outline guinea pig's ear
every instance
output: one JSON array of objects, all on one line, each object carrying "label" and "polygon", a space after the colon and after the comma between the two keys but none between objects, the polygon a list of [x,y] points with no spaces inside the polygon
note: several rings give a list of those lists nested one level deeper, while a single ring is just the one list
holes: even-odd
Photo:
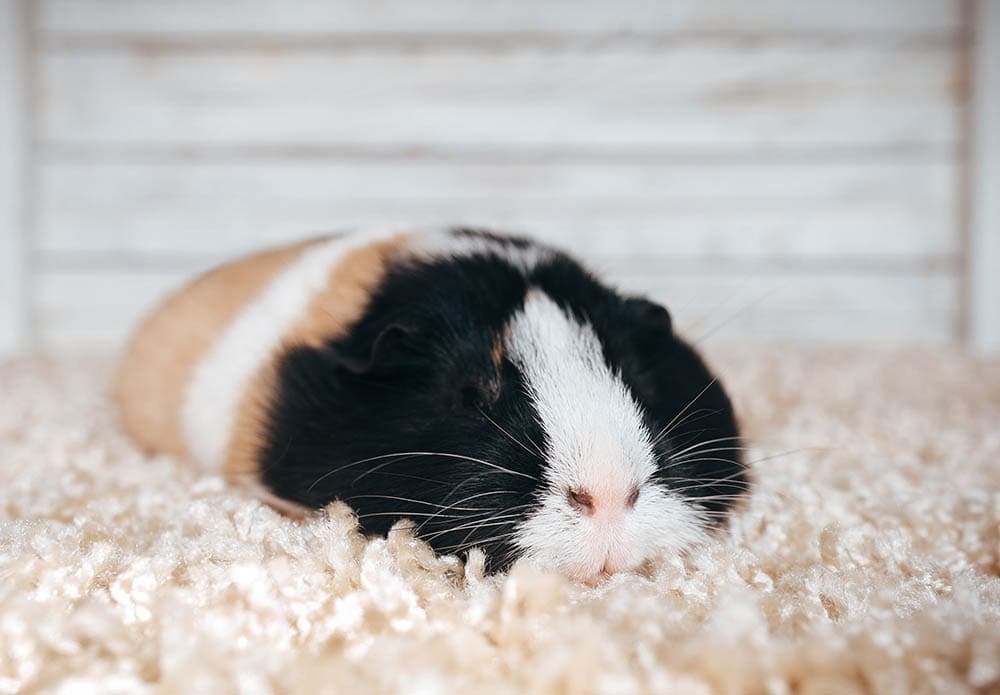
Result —
[{"label": "guinea pig's ear", "polygon": [[625,300],[623,315],[624,320],[622,337],[628,336],[627,340],[631,350],[638,350],[639,354],[648,355],[658,354],[667,349],[675,342],[670,314],[663,306],[643,298],[630,298]]},{"label": "guinea pig's ear", "polygon": [[659,304],[643,298],[633,297],[625,300],[625,310],[630,319],[637,328],[663,333],[672,334],[672,319],[668,310]]},{"label": "guinea pig's ear", "polygon": [[390,371],[408,366],[418,362],[418,356],[413,347],[413,338],[417,330],[415,326],[397,321],[385,326],[372,338],[356,335],[349,340],[331,349],[335,361],[348,372],[359,375],[380,371]]}]

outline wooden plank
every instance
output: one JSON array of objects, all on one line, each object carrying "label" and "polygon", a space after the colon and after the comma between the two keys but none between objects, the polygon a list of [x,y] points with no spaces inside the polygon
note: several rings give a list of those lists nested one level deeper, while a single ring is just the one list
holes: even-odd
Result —
[{"label": "wooden plank", "polygon": [[819,41],[769,43],[731,40],[675,41],[657,47],[478,50],[467,47],[427,47],[404,51],[376,49],[337,51],[324,48],[185,51],[114,47],[91,50],[52,50],[40,56],[44,102],[40,135],[47,146],[121,146],[143,151],[200,146],[269,148],[296,147],[305,154],[330,147],[369,151],[416,152],[428,150],[492,152],[507,156],[521,152],[626,153],[644,157],[691,152],[776,154],[836,148],[952,147],[957,137],[956,53],[948,47],[901,44],[858,45]]},{"label": "wooden plank", "polygon": [[[669,306],[681,331],[695,339],[711,332],[711,340],[789,341],[807,343],[943,343],[951,340],[958,285],[956,274],[908,272],[892,274],[857,272],[821,273],[767,270],[721,272],[706,267],[663,273],[648,264],[606,264],[603,270],[628,291],[649,293]],[[143,313],[193,273],[179,270],[141,271],[118,268],[89,270],[49,269],[40,275],[40,300],[42,345],[51,349],[83,347],[116,350]]]},{"label": "wooden plank", "polygon": [[24,107],[23,59],[21,3],[9,1],[0,4],[0,92],[3,96],[0,100],[0,356],[9,355],[25,347],[26,340],[25,299],[23,291],[22,202],[22,176],[24,137],[23,111]]},{"label": "wooden plank", "polygon": [[148,163],[55,160],[41,167],[40,251],[50,256],[100,258],[118,255],[222,258],[330,228],[402,228],[463,223],[521,230],[594,256],[616,258],[655,256],[686,260],[713,258],[734,260],[908,262],[956,258],[955,217],[955,168],[951,162],[710,163],[678,165],[631,163],[542,163],[513,165],[463,162],[191,161]]},{"label": "wooden plank", "polygon": [[972,142],[972,223],[969,254],[971,276],[969,282],[970,302],[970,342],[977,351],[984,353],[1000,353],[1000,136],[996,130],[1000,120],[1000,2],[979,2],[976,25],[975,70]]},{"label": "wooden plank", "polygon": [[381,34],[445,33],[449,34],[520,33],[601,34],[628,32],[634,34],[739,32],[756,33],[820,32],[854,35],[861,31],[897,35],[941,35],[958,31],[957,4],[949,0],[841,0],[837,2],[803,2],[799,0],[675,0],[666,3],[653,0],[621,0],[614,2],[567,0],[509,0],[505,2],[478,3],[461,0],[425,0],[421,2],[372,2],[364,0],[340,0],[333,2],[299,2],[292,8],[283,0],[240,0],[221,2],[195,0],[44,0],[41,4],[41,26],[47,34],[59,36],[229,36]]},{"label": "wooden plank", "polygon": [[954,341],[954,318],[958,302],[958,281],[955,272],[911,272],[889,273],[858,271],[817,272],[784,269],[722,270],[711,268],[692,268],[682,272],[659,272],[648,264],[618,265],[603,263],[607,277],[623,290],[651,296],[672,309],[680,333],[693,340],[776,342],[807,344],[942,344]]},{"label": "wooden plank", "polygon": [[173,289],[195,273],[178,271],[141,272],[121,268],[77,271],[70,270],[41,272],[37,285],[37,304],[39,315],[39,344],[43,350],[66,350],[93,349],[112,352],[121,348],[130,333],[142,317]]}]

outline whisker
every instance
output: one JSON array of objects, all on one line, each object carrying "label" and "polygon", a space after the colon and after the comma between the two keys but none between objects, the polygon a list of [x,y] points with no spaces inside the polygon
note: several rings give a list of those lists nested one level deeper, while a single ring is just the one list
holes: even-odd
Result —
[{"label": "whisker", "polygon": [[[691,412],[675,424],[669,430],[664,427],[653,441],[653,446],[657,445],[684,425],[689,425],[722,412],[720,409],[711,409],[703,408]],[[700,429],[699,433],[706,431]]]},{"label": "whisker", "polygon": [[741,487],[748,490],[754,486],[751,482],[737,479],[737,475],[743,475],[743,471],[733,476],[728,476],[724,478],[706,480],[693,478],[675,479],[661,479],[661,482],[684,482],[697,483],[697,485],[679,485],[670,487],[671,490],[682,492],[684,491],[718,486],[735,487]]},{"label": "whisker", "polygon": [[719,511],[700,508],[696,508],[697,515],[702,518],[702,520],[710,522],[714,520],[726,521],[732,518],[734,515],[731,510],[723,511]]},{"label": "whisker", "polygon": [[[469,542],[469,540],[475,532],[484,527],[476,527],[469,531],[465,536],[461,542],[464,544]],[[504,521],[496,524],[490,524],[491,527],[496,526],[510,526],[514,523],[510,521]],[[512,535],[517,532],[515,527],[510,533]]]},{"label": "whisker", "polygon": [[[697,452],[684,458],[676,463],[690,464],[702,461],[719,461],[733,463],[737,463],[729,459],[709,458],[698,458],[704,453],[712,453],[724,451],[743,451],[750,450],[752,447],[727,447]],[[804,447],[798,449],[781,452],[746,462],[745,466],[749,468],[771,460],[782,458],[790,455],[807,451],[825,451],[825,447]],[[673,466],[665,466],[665,470]]]},{"label": "whisker", "polygon": [[[373,470],[368,472],[381,476],[388,477],[395,477],[413,480],[442,486],[451,484],[450,481],[444,481],[416,475],[402,473],[390,472],[379,470],[377,471]],[[352,489],[360,478],[354,480],[351,485]],[[380,464],[379,468],[381,468],[383,464]],[[362,474],[367,475],[368,473]]]},{"label": "whisker", "polygon": [[719,499],[740,499],[745,496],[743,492],[737,492],[733,493],[719,493],[709,496],[697,496],[697,500],[701,501]]},{"label": "whisker", "polygon": [[[700,505],[704,498],[693,498],[687,501],[693,507],[701,513],[706,515],[720,517],[720,518],[728,516],[732,513],[731,509],[711,509]],[[739,496],[730,501],[737,501],[745,498],[745,496]]]},{"label": "whisker", "polygon": [[[469,496],[457,501],[451,505],[441,510],[444,511],[450,510],[453,506],[467,502],[472,499],[476,499],[481,497],[488,496],[495,494],[495,491],[488,491]],[[416,530],[418,534],[425,525],[431,521],[434,517],[432,516],[420,524]],[[464,483],[467,481],[462,481],[459,486]],[[457,485],[453,490],[457,489]],[[512,492],[511,492],[511,494],[517,494]]]},{"label": "whisker", "polygon": [[457,454],[438,452],[399,452],[391,454],[386,454],[362,459],[333,469],[325,473],[314,481],[306,491],[310,492],[320,482],[328,477],[348,468],[368,462],[389,458],[400,457],[433,456],[458,459],[481,464],[498,471],[517,476],[524,477],[537,482],[537,478],[528,474],[506,468],[497,464],[473,457]]},{"label": "whisker", "polygon": [[[727,448],[693,453],[680,459],[670,460],[666,463],[661,465],[661,471],[665,471],[682,466],[689,466],[699,462],[709,461],[724,462],[739,465],[738,457],[726,458],[720,458],[704,457],[703,454],[708,454],[727,451],[749,451],[749,449],[737,448]],[[747,463],[746,466],[752,465],[752,463]]]},{"label": "whisker", "polygon": [[729,447],[720,447],[705,449],[695,449],[687,452],[681,456],[671,456],[670,458],[674,460],[686,460],[703,454],[730,451],[749,451],[754,447],[748,446],[731,446]]},{"label": "whisker", "polygon": [[[394,516],[404,518],[411,516],[442,516],[438,513],[405,511],[392,511],[390,512],[375,512],[358,515],[358,519],[377,517]],[[444,515],[445,518],[454,518],[465,519],[469,515],[461,514],[455,514],[453,515]]]},{"label": "whisker", "polygon": [[544,456],[540,449],[535,445],[537,451],[533,451],[504,428],[492,418],[481,408],[477,408],[482,415],[500,431],[526,451],[533,456],[539,456],[544,458]]},{"label": "whisker", "polygon": [[[435,507],[446,510],[451,509],[462,511],[479,511],[484,508],[478,507],[460,507],[449,505],[443,505],[436,503],[416,499],[386,495],[364,494],[352,496],[343,500],[345,503],[355,499],[382,499],[408,502],[421,505]],[[491,491],[483,494],[495,495],[500,494],[519,494],[514,491]],[[467,498],[464,502],[471,498]]]},{"label": "whisker", "polygon": [[400,456],[402,457],[391,459],[385,463],[381,463],[358,476],[352,481],[351,485],[352,487],[367,475],[381,471],[383,468],[415,458],[414,456]]},{"label": "whisker", "polygon": [[517,519],[521,515],[513,514],[500,517],[492,517],[474,522],[444,529],[422,538],[424,540],[428,542],[443,535],[467,529],[472,529],[461,542],[465,543],[472,534],[481,529],[506,525],[510,525],[513,523],[512,519]]},{"label": "whisker", "polygon": [[732,459],[713,457],[704,457],[691,459],[668,466],[664,467],[662,471],[668,471],[672,468],[682,465],[690,466],[703,463],[722,463],[739,466],[740,471],[741,473],[745,471],[746,467],[741,465]]},{"label": "whisker", "polygon": [[478,539],[474,542],[457,544],[439,549],[439,552],[446,553],[455,553],[483,545],[500,540],[505,540],[513,537],[517,532],[512,532],[503,534],[484,539]]},{"label": "whisker", "polygon": [[[730,294],[721,299],[718,299],[711,304],[706,311],[700,312],[700,315],[685,324],[684,329],[686,335],[691,335],[694,331],[702,326],[735,298],[739,296],[750,283],[743,282]],[[693,304],[689,299],[687,305]]]},{"label": "whisker", "polygon": [[701,345],[704,341],[727,325],[752,309],[779,291],[780,287],[773,287],[756,298],[740,307],[737,311],[715,326],[707,331],[702,333],[698,338],[692,341],[694,345]]},{"label": "whisker", "polygon": [[428,540],[444,533],[467,528],[471,525],[487,522],[497,519],[504,518],[501,514],[513,518],[520,515],[515,513],[516,511],[530,507],[530,504],[523,504],[510,507],[486,509],[481,513],[463,516],[465,523],[458,526],[451,526],[447,528],[443,528],[427,536],[420,536]]},{"label": "whisker", "polygon": [[714,384],[719,380],[716,376],[679,412],[674,417],[664,428],[664,431],[668,431],[679,418]]},{"label": "whisker", "polygon": [[[672,463],[683,462],[689,458],[705,453],[705,449],[713,444],[720,444],[729,441],[733,441],[738,442],[742,440],[739,436],[733,437],[726,437],[709,440],[692,445],[683,449],[679,452],[669,452],[660,458],[666,458]],[[747,449],[751,447],[733,446],[732,449]]]},{"label": "whisker", "polygon": [[[728,512],[728,508],[737,502],[747,498],[747,494],[739,494],[728,496],[699,496],[690,498],[688,501],[693,504],[699,509],[708,512],[717,512],[720,516]],[[708,509],[703,505],[708,503],[722,504],[724,508],[715,510]]]},{"label": "whisker", "polygon": [[[460,526],[451,526],[427,535],[419,533],[423,526],[434,518],[454,519],[469,523],[490,522],[492,514],[505,512],[530,507],[531,503],[512,507],[498,508],[487,508],[476,514],[445,514],[438,512],[432,513],[410,512],[383,512],[361,515],[357,518],[372,516],[397,516],[401,518],[407,518],[415,516],[428,517],[413,531],[414,535],[427,543],[434,538],[456,530],[463,530],[469,526],[465,523]],[[388,532],[407,531],[410,529],[394,529]]]},{"label": "whisker", "polygon": [[498,464],[473,457],[457,454],[429,452],[419,452],[414,455],[433,456],[438,456],[446,458],[452,458],[481,464],[507,474],[523,477],[539,483],[538,478],[529,474],[517,471],[498,465]]},{"label": "whisker", "polygon": [[[688,425],[699,420],[722,411],[718,409],[701,408],[692,411],[668,428],[667,426],[661,429],[655,441],[660,441],[684,425]],[[701,433],[706,430],[700,430]]]},{"label": "whisker", "polygon": [[326,472],[314,481],[306,491],[311,492],[315,486],[328,477],[348,468],[368,462],[390,458],[399,459],[413,455],[415,452],[402,452],[398,453],[379,455],[358,460],[348,464],[338,467]]}]

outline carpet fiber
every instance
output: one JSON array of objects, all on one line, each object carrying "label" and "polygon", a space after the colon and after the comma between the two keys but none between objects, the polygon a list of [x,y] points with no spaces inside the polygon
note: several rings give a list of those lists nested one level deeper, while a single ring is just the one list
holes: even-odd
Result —
[{"label": "carpet fiber", "polygon": [[388,538],[367,541],[354,532],[351,514],[336,504],[322,517],[298,523],[170,459],[146,459],[117,431],[104,391],[110,364],[94,359],[19,360],[0,368],[0,692],[246,692],[328,691],[451,692],[769,692],[1000,692],[1000,361],[978,362],[947,352],[719,351],[712,361],[721,367],[755,449],[757,492],[726,537],[685,557],[662,557],[640,575],[618,576],[597,589],[586,589],[520,563],[507,576],[483,578],[480,559],[437,558],[402,526]]}]

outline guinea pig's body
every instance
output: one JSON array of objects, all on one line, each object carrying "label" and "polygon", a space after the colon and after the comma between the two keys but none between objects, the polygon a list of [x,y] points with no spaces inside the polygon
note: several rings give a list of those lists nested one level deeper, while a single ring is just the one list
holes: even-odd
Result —
[{"label": "guinea pig's body", "polygon": [[116,395],[125,429],[147,450],[185,456],[254,490],[285,511],[307,510],[341,499],[355,509],[364,532],[385,533],[400,517],[414,520],[418,534],[441,553],[481,546],[493,571],[523,555],[583,580],[634,567],[656,553],[682,551],[719,524],[748,485],[735,420],[727,395],[690,346],[674,336],[666,310],[642,299],[620,297],[562,252],[522,239],[464,229],[370,238],[350,236],[317,239],[251,256],[212,270],[171,297],[146,320],[132,340],[117,375]]}]

